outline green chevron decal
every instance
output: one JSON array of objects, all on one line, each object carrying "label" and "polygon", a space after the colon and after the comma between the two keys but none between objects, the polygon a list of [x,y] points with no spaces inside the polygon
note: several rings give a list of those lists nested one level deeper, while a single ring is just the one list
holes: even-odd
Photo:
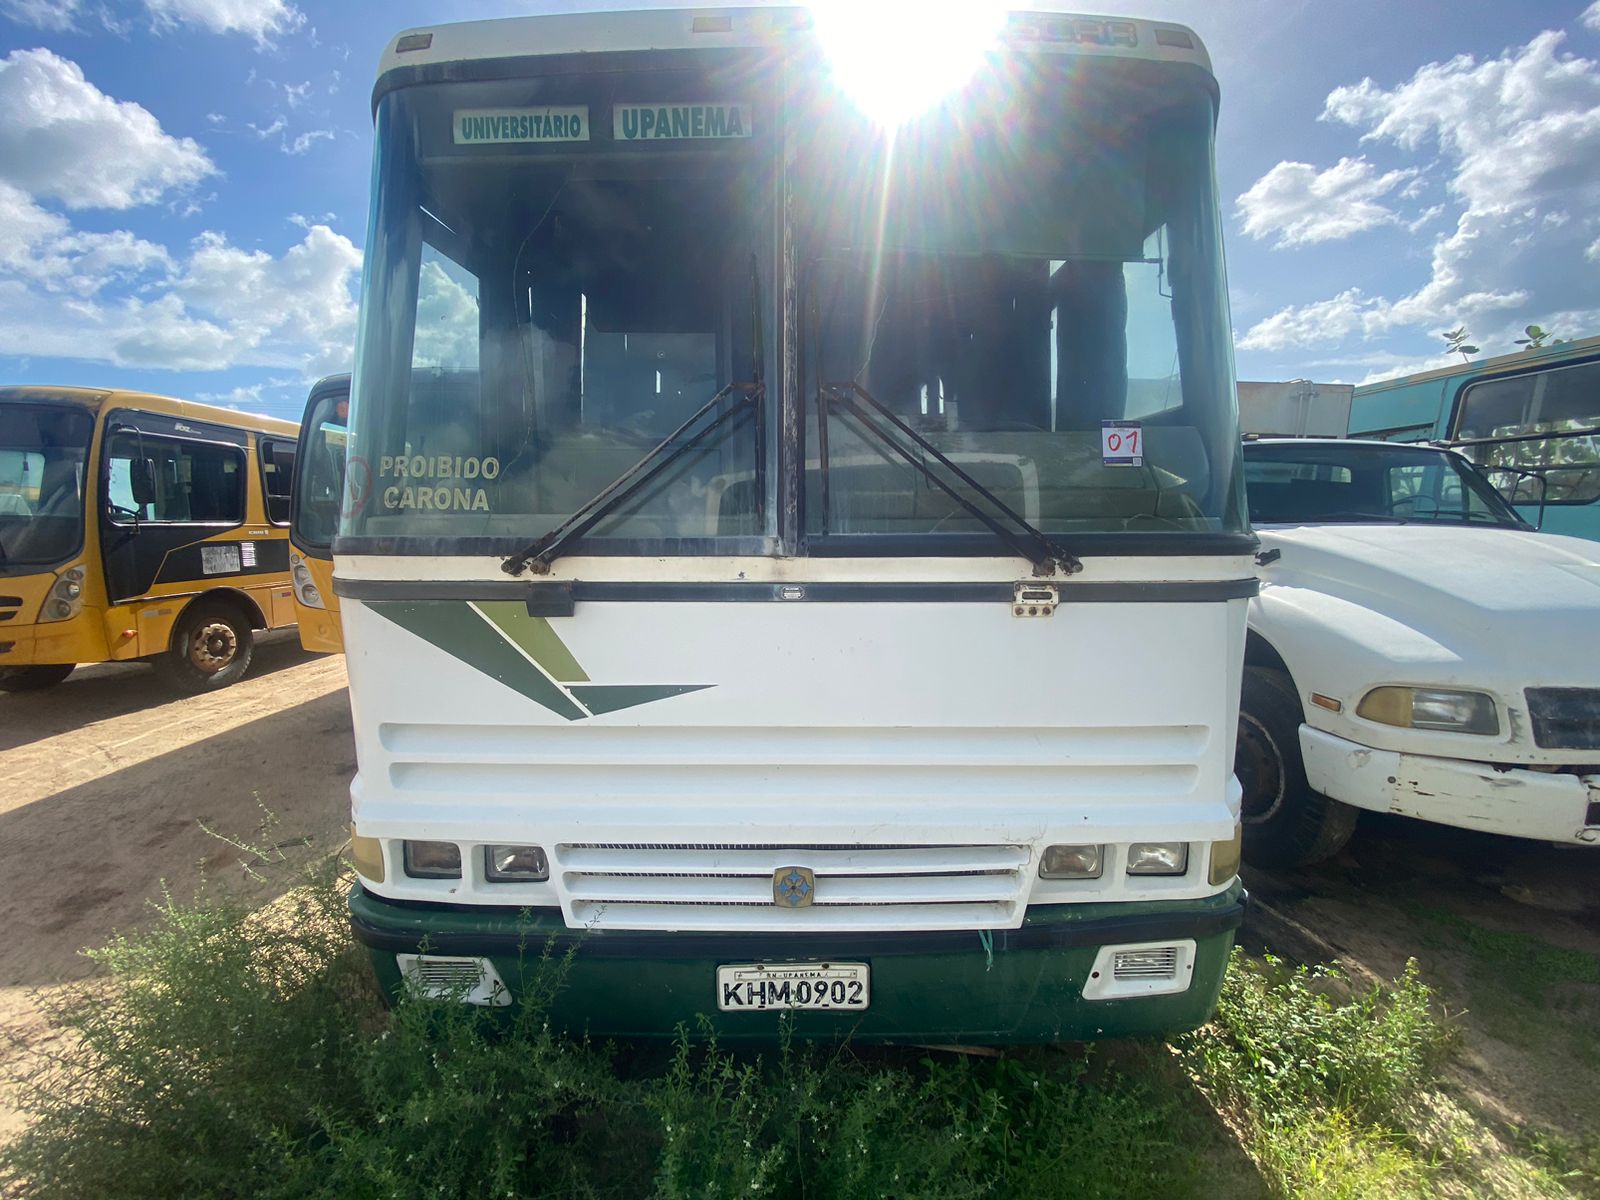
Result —
[{"label": "green chevron decal", "polygon": [[372,611],[569,721],[614,712],[708,688],[709,684],[595,684],[587,675],[546,618],[528,616],[524,605],[514,601],[373,601],[367,605]]}]

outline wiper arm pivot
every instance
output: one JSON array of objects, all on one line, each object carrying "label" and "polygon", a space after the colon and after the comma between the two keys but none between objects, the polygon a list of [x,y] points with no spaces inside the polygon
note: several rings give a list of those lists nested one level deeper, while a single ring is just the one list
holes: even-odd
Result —
[{"label": "wiper arm pivot", "polygon": [[[560,525],[503,561],[502,570],[514,576],[531,567],[535,574],[548,574],[564,545],[582,536],[709,436],[747,408],[760,414],[765,388],[758,382],[729,384],[659,443],[650,449],[626,471]],[[698,423],[700,428],[680,442]],[[702,420],[715,412],[709,421]]]},{"label": "wiper arm pivot", "polygon": [[[851,412],[872,435],[915,469],[1034,566],[1034,575],[1073,574],[1083,570],[1080,560],[990,491],[855,381],[845,384],[825,384],[819,389],[820,421],[825,428],[831,406],[836,404]],[[933,458],[970,490],[969,494],[948,482],[921,456],[915,453],[894,435],[896,431],[924,454]],[[986,501],[992,511],[985,512],[973,497]],[[824,442],[822,470],[826,476],[826,450]]]}]

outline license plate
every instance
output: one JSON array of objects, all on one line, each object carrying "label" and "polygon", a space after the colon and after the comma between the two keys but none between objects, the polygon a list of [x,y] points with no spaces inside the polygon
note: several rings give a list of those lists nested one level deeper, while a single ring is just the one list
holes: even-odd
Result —
[{"label": "license plate", "polygon": [[866,963],[782,963],[778,964],[737,964],[718,966],[716,974],[718,1008],[722,1011],[764,1011],[777,1009],[828,1010],[865,1010],[870,1003],[869,968]]}]

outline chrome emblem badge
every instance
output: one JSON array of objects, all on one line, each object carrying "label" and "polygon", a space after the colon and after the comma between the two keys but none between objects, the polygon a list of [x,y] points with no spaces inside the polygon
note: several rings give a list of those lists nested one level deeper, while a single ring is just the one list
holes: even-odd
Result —
[{"label": "chrome emblem badge", "polygon": [[815,883],[813,871],[803,867],[793,866],[780,868],[774,872],[773,881],[774,903],[782,907],[797,908],[811,906],[814,897]]}]

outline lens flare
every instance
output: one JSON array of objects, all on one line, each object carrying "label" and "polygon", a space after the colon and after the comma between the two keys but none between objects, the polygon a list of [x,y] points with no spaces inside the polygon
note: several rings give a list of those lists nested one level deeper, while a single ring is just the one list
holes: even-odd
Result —
[{"label": "lens flare", "polygon": [[811,7],[815,30],[828,57],[834,82],[870,119],[891,130],[932,107],[965,85],[997,43],[1006,15],[1005,7],[990,0],[963,0],[959,3],[931,4],[924,0],[815,0]]}]

